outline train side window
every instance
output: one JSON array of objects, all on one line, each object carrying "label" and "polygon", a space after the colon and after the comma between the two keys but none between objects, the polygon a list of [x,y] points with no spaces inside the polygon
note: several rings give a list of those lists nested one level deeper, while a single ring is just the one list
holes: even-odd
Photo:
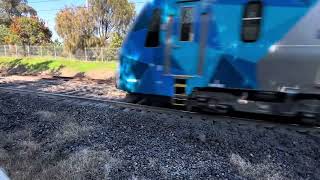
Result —
[{"label": "train side window", "polygon": [[161,17],[161,10],[159,9],[155,9],[153,12],[153,13],[149,26],[146,40],[145,45],[145,47],[158,47],[160,43],[160,35]]},{"label": "train side window", "polygon": [[183,9],[182,7],[181,18],[181,28],[180,37],[180,41],[193,41],[193,21],[194,23],[193,16],[193,8],[189,7],[184,7]]},{"label": "train side window", "polygon": [[245,42],[254,42],[258,40],[260,34],[262,17],[262,11],[263,5],[261,1],[251,1],[246,5],[243,18],[242,21],[242,40]]}]

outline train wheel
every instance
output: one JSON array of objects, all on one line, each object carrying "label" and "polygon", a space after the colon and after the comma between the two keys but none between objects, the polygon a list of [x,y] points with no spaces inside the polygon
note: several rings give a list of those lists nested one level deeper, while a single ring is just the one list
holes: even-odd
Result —
[{"label": "train wheel", "polygon": [[132,103],[136,104],[152,106],[161,107],[170,107],[170,101],[169,97],[155,96],[151,95],[137,94],[129,93],[125,98],[123,101],[128,103]]},{"label": "train wheel", "polygon": [[143,99],[143,97],[141,97],[141,95],[129,93],[130,94],[127,94],[123,101],[129,103],[137,103]]},{"label": "train wheel", "polygon": [[300,114],[299,116],[302,122],[308,125],[311,125],[320,126],[320,114],[304,113],[298,113]]}]

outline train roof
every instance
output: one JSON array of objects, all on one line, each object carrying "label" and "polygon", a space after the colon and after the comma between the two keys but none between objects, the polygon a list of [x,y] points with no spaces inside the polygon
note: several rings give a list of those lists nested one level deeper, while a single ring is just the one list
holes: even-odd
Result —
[{"label": "train roof", "polygon": [[160,4],[167,3],[179,3],[198,2],[204,3],[227,4],[234,4],[232,5],[242,4],[254,1],[260,1],[264,3],[265,5],[280,6],[299,6],[297,7],[309,6],[319,0],[154,0],[150,3]]}]

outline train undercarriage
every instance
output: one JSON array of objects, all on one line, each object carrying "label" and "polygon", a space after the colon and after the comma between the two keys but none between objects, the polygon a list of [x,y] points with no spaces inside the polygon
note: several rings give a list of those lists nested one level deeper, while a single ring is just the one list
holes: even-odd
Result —
[{"label": "train undercarriage", "polygon": [[187,106],[189,110],[195,108],[210,112],[219,113],[242,112],[258,114],[263,115],[282,116],[290,118],[300,118],[302,122],[307,123],[320,125],[320,95],[314,94],[302,94],[290,93],[267,91],[244,90],[238,89],[209,88],[196,88],[188,99]]},{"label": "train undercarriage", "polygon": [[205,88],[195,88],[190,96],[186,96],[182,94],[176,94],[173,98],[169,97],[137,94],[131,94],[127,97],[127,101],[141,104],[164,107],[176,108],[191,111],[224,115],[235,115],[244,114],[253,116],[257,115],[261,118],[263,116],[268,119],[271,117],[279,117],[286,118],[286,123],[296,124],[295,123],[320,126],[320,95],[316,94],[303,94],[284,92],[264,91],[217,88],[207,87]]}]

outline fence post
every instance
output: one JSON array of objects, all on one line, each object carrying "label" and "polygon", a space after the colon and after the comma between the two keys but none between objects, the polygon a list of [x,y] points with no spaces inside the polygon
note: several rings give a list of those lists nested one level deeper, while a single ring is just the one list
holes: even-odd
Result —
[{"label": "fence post", "polygon": [[104,54],[103,47],[101,47],[101,55],[102,59],[100,60],[104,61]]},{"label": "fence post", "polygon": [[87,48],[85,47],[84,51],[85,49],[85,60],[88,61],[87,52]]},{"label": "fence post", "polygon": [[30,46],[27,46],[27,48],[28,58],[30,55]]},{"label": "fence post", "polygon": [[43,56],[42,47],[41,45],[40,47],[40,56],[42,57]]},{"label": "fence post", "polygon": [[2,45],[4,46],[4,52],[5,56],[7,56],[6,45]]},{"label": "fence post", "polygon": [[56,47],[54,45],[54,57],[56,60],[57,56]]},{"label": "fence post", "polygon": [[18,56],[18,49],[17,45],[15,45],[16,55],[16,59]]}]

